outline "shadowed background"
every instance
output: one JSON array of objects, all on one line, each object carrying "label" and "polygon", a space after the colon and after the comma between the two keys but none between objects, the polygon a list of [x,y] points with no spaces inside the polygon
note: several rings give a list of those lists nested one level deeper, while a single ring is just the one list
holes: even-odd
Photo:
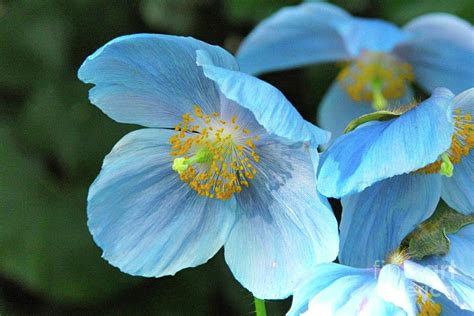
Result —
[{"label": "shadowed background", "polygon": [[[114,122],[89,103],[87,96],[88,87],[77,80],[76,72],[83,60],[106,42],[120,35],[143,32],[190,35],[234,52],[242,39],[260,20],[283,6],[296,4],[300,1],[266,0],[160,0],[124,1],[74,0],[8,1],[0,0],[0,315],[112,314],[207,315],[252,315],[253,297],[234,280],[223,260],[222,251],[205,265],[179,272],[176,276],[157,279],[149,279],[125,275],[102,260],[100,249],[95,246],[86,226],[86,200],[88,187],[99,171],[103,158],[123,135],[138,127]],[[421,14],[440,11],[456,14],[473,23],[474,19],[474,2],[470,0],[376,0],[334,1],[355,15],[388,19],[400,25]],[[266,80],[277,86],[308,120],[314,121],[318,102],[338,72],[338,66],[332,63],[261,76]],[[269,315],[282,315],[288,310],[291,300],[267,303]],[[336,214],[340,212],[339,206],[334,202]]]}]

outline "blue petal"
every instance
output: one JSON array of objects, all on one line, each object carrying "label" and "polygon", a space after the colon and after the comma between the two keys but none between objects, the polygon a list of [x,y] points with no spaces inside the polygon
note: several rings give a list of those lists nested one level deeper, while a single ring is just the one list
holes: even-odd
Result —
[{"label": "blue petal", "polygon": [[457,270],[464,274],[474,278],[474,265],[472,264],[474,261],[474,254],[472,250],[474,247],[474,224],[471,224],[464,227],[454,234],[448,234],[449,244],[449,250],[447,254],[443,256],[431,256],[420,261],[420,264],[427,266],[432,266],[445,267],[452,266]]},{"label": "blue petal", "polygon": [[170,148],[168,141],[173,131],[150,129],[142,129],[129,134],[120,140],[106,158],[99,176],[90,188],[88,199],[88,224],[95,241],[103,249],[103,257],[113,265],[130,274],[151,277],[157,277],[174,274],[182,269],[204,263],[214,255],[223,245],[236,219],[235,212],[235,198],[224,202],[199,196],[186,184],[180,180],[178,174],[171,169],[172,158],[169,154]]},{"label": "blue petal", "polygon": [[445,296],[441,294],[435,297],[434,298],[435,303],[437,303],[441,305],[442,309],[440,316],[473,316],[474,314],[473,312],[466,310],[461,309]]},{"label": "blue petal", "polygon": [[408,315],[418,315],[417,310],[416,301],[413,295],[414,283],[406,278],[403,271],[398,265],[388,264],[383,267],[380,272],[377,285],[377,294],[383,298],[386,301],[390,302],[406,311]]},{"label": "blue petal", "polygon": [[469,23],[458,18],[447,14],[430,14],[419,18],[407,25],[405,29],[415,35],[412,40],[407,42],[397,47],[395,51],[400,57],[408,62],[413,66],[416,80],[424,88],[428,91],[432,91],[437,87],[441,86],[446,87],[457,93],[470,87],[474,86],[474,28]]},{"label": "blue petal", "polygon": [[474,279],[471,277],[462,273],[452,266],[434,266],[430,265],[424,266],[408,260],[403,265],[406,277],[435,289],[443,294],[454,303],[463,309],[474,311],[474,303],[472,299],[474,296]]},{"label": "blue petal", "polygon": [[390,52],[397,45],[409,39],[410,38],[410,34],[402,30],[392,23],[382,20],[377,19],[359,18],[354,18],[351,24],[350,31],[344,33],[346,45],[352,56],[357,56],[364,50],[380,52]]},{"label": "blue petal", "polygon": [[452,178],[444,177],[442,183],[443,183],[441,196],[448,205],[456,210],[465,214],[469,214],[474,213],[474,189],[473,191],[474,183],[474,150],[471,150],[471,154],[463,158],[460,163],[455,165]]},{"label": "blue petal", "polygon": [[[373,112],[374,110],[369,102],[359,102],[353,101],[351,97],[343,90],[338,82],[334,82],[324,97],[318,109],[318,113],[317,122],[322,128],[331,132],[331,141],[329,145],[342,134],[347,125],[354,119],[363,115]],[[397,108],[402,105],[405,105],[413,101],[413,92],[412,88],[407,86],[405,95],[399,99],[390,101],[390,108]]]},{"label": "blue petal", "polygon": [[306,312],[311,315],[339,315],[343,316],[348,315],[398,315],[401,311],[392,304],[384,301],[376,295],[376,272],[371,269],[358,269],[337,264],[322,264],[314,267],[314,271],[308,276],[308,279],[301,283],[294,292],[294,296],[291,308],[286,316],[298,316]]},{"label": "blue petal", "polygon": [[85,60],[78,73],[79,78],[86,83],[92,83],[96,86],[90,90],[89,98],[92,102],[113,119],[120,122],[138,124],[150,127],[172,127],[180,121],[183,113],[192,111],[193,106],[197,104],[201,106],[205,112],[210,113],[219,108],[219,94],[214,84],[203,75],[201,69],[195,65],[196,50],[205,50],[212,58],[215,64],[226,68],[237,69],[237,65],[233,57],[222,49],[191,38],[153,34],[138,34],[116,38],[99,49]]},{"label": "blue petal", "polygon": [[216,82],[224,96],[229,99],[250,110],[254,115],[257,121],[271,134],[282,137],[294,142],[307,142],[315,147],[329,140],[330,134],[323,130],[304,120],[298,112],[279,90],[267,83],[257,78],[243,73],[222,68],[207,63],[209,60],[198,52],[198,64],[202,66],[207,77]]},{"label": "blue petal", "polygon": [[[474,190],[471,189],[474,187],[474,149],[471,149],[470,154],[462,158],[461,162],[455,165],[453,175],[451,178],[443,177],[443,184],[442,197],[449,206],[465,214],[469,214],[474,212]],[[461,93],[454,98],[454,108],[461,110],[463,114],[471,114],[474,118],[474,87]]]},{"label": "blue petal", "polygon": [[317,263],[333,261],[337,257],[338,247],[338,238],[337,223],[331,209],[323,202],[319,200],[316,189],[314,172],[309,150],[303,146],[287,146],[274,139],[265,139],[256,149],[262,159],[257,166],[258,172],[252,181],[248,190],[243,190],[236,197],[242,216],[236,224],[225,245],[225,258],[236,279],[257,297],[267,299],[281,299],[290,295],[296,285]]},{"label": "blue petal", "polygon": [[271,71],[286,69],[319,62],[331,61],[346,59],[350,57],[345,47],[341,34],[352,19],[348,13],[333,5],[325,3],[305,3],[297,6],[284,8],[260,23],[246,38],[241,45],[237,53],[237,59],[243,72],[255,74]]},{"label": "blue petal", "polygon": [[444,89],[437,89],[431,97],[414,108],[397,118],[388,121],[374,122],[362,126],[353,131],[338,138],[332,146],[323,154],[318,179],[318,189],[324,195],[330,197],[340,197],[361,191],[376,182],[394,176],[414,171],[427,165],[437,160],[439,155],[449,148],[451,144],[451,139],[454,129],[450,109],[452,94]]},{"label": "blue petal", "polygon": [[395,250],[405,236],[419,224],[433,213],[439,201],[441,183],[439,175],[409,175],[398,176],[379,182],[359,193],[342,198],[343,211],[340,228],[341,234],[341,239],[339,259],[341,263],[357,267],[371,267],[375,264],[381,262],[391,251]]}]

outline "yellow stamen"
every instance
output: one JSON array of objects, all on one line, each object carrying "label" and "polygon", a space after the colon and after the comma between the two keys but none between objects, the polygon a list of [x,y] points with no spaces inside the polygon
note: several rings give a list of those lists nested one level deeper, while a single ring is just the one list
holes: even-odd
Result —
[{"label": "yellow stamen", "polygon": [[472,148],[474,148],[474,121],[471,114],[463,114],[461,109],[459,108],[455,110],[453,115],[455,130],[453,134],[450,148],[438,158],[438,160],[416,171],[419,173],[431,174],[432,173],[439,173],[446,176],[452,176],[454,168],[454,165],[460,163],[463,157],[469,155]]},{"label": "yellow stamen", "polygon": [[432,294],[423,290],[423,289],[418,286],[416,286],[417,297],[416,302],[418,306],[419,310],[418,316],[438,316],[440,315],[442,310],[442,306],[439,304],[434,302],[432,298]]},{"label": "yellow stamen", "polygon": [[401,61],[394,56],[384,53],[364,51],[357,60],[343,69],[339,74],[337,79],[342,87],[354,101],[365,101],[372,102],[375,109],[380,110],[386,108],[390,99],[398,99],[404,95],[407,82],[414,81],[414,75],[411,65]]},{"label": "yellow stamen", "polygon": [[402,248],[404,249],[397,248],[396,250],[390,253],[387,257],[385,261],[390,264],[393,264],[401,266],[406,260],[410,259],[410,256],[407,248]]},{"label": "yellow stamen", "polygon": [[183,121],[175,126],[176,133],[169,140],[172,149],[170,154],[175,157],[171,168],[179,174],[181,180],[185,182],[200,195],[221,200],[229,199],[235,193],[241,192],[243,187],[249,187],[249,180],[253,179],[257,171],[254,165],[261,159],[256,152],[256,147],[254,141],[258,139],[255,135],[250,135],[250,131],[237,125],[238,119],[235,115],[228,121],[221,118],[219,114],[215,112],[210,115],[204,114],[199,106],[195,106],[193,114],[187,113],[183,115]]}]

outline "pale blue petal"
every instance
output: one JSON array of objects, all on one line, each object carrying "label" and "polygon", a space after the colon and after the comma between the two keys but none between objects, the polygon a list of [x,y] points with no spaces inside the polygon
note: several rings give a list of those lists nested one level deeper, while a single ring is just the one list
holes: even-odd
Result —
[{"label": "pale blue petal", "polygon": [[229,99],[250,110],[254,115],[257,121],[271,134],[282,137],[294,142],[307,142],[314,147],[327,142],[330,135],[328,132],[321,129],[306,121],[302,117],[292,105],[279,90],[267,83],[255,77],[239,72],[218,67],[211,64],[207,64],[208,60],[205,56],[198,55],[198,63],[203,67],[205,75],[212,80],[216,82],[224,96]]},{"label": "pale blue petal", "polygon": [[341,34],[348,25],[352,18],[348,13],[336,6],[326,3],[305,3],[297,6],[284,8],[275,14],[261,22],[243,41],[237,53],[237,59],[242,71],[254,74],[297,67],[309,64],[346,59],[350,57],[345,47]]},{"label": "pale blue petal", "polygon": [[443,177],[442,196],[443,200],[451,207],[456,210],[465,214],[469,214],[474,213],[474,150],[471,150],[471,153],[463,158],[460,163],[454,165],[454,169],[453,176],[449,178],[447,177]]},{"label": "pale blue petal", "polygon": [[314,270],[302,284],[295,290],[292,306],[287,316],[308,315],[329,315],[333,316],[338,315],[343,316],[354,315],[404,315],[401,310],[390,303],[383,300],[376,294],[377,274],[373,269],[356,269],[351,267],[335,264],[322,264],[315,266]]},{"label": "pale blue petal", "polygon": [[467,310],[461,309],[445,296],[441,294],[433,298],[435,302],[441,305],[442,309],[440,316],[473,316],[474,314],[473,312]]},{"label": "pale blue petal", "polygon": [[225,245],[225,258],[236,279],[257,297],[267,299],[281,299],[289,296],[305,274],[312,270],[313,266],[318,263],[333,261],[337,255],[339,242],[338,238],[337,223],[332,211],[326,204],[319,200],[316,189],[314,172],[309,151],[304,145],[288,147],[273,139],[263,140],[256,149],[261,158],[257,166],[258,174],[251,181],[249,189],[244,189],[236,197],[242,216],[236,224]]},{"label": "pale blue petal", "polygon": [[430,256],[420,261],[420,264],[430,266],[448,267],[451,266],[462,273],[474,278],[474,252],[471,250],[474,249],[474,224],[470,224],[462,228],[456,233],[448,235],[449,243],[449,250],[447,254],[443,256]]},{"label": "pale blue petal", "polygon": [[192,111],[194,105],[200,105],[205,113],[210,113],[219,108],[219,94],[214,83],[205,77],[200,68],[196,66],[196,50],[205,50],[212,59],[215,64],[226,68],[237,69],[237,65],[233,57],[222,49],[191,38],[153,34],[137,34],[116,38],[99,49],[85,60],[79,70],[78,75],[82,82],[96,84],[90,91],[89,97],[92,102],[113,119],[120,122],[138,124],[151,127],[172,127],[180,121],[183,113]]},{"label": "pale blue petal", "polygon": [[432,91],[437,87],[442,86],[451,89],[455,94],[461,91],[474,86],[474,28],[469,23],[458,18],[447,14],[430,14],[419,18],[407,25],[406,30],[414,34],[413,40],[404,43],[395,49],[397,55],[408,62],[413,66],[416,80],[420,85],[428,91]]},{"label": "pale blue petal", "polygon": [[413,282],[406,278],[403,271],[398,265],[388,264],[381,269],[378,280],[377,287],[377,294],[385,300],[401,308],[406,312],[408,316],[413,316],[418,315],[415,297],[412,295],[414,291],[414,286]]},{"label": "pale blue petal", "polygon": [[345,32],[344,35],[347,48],[352,56],[358,56],[362,51],[390,52],[396,45],[409,39],[410,38],[410,34],[402,30],[392,23],[382,20],[377,19],[359,18],[353,18],[349,32]]},{"label": "pale blue petal", "polygon": [[452,266],[446,266],[428,265],[424,266],[409,260],[407,260],[403,266],[406,277],[420,283],[427,285],[443,294],[454,303],[463,309],[474,311],[474,302],[472,299],[474,296],[474,280],[472,277],[462,273]]},{"label": "pale blue petal", "polygon": [[102,248],[104,258],[111,264],[130,274],[151,277],[157,277],[174,274],[183,269],[204,263],[214,255],[222,246],[236,220],[235,209],[235,198],[224,202],[199,196],[186,184],[180,180],[178,174],[171,169],[172,158],[168,141],[173,132],[168,130],[144,129],[130,133],[120,140],[106,157],[100,174],[91,187],[88,198],[88,225],[96,243]]},{"label": "pale blue petal", "polygon": [[[322,128],[331,132],[331,139],[330,144],[341,135],[348,124],[354,119],[363,115],[373,112],[374,110],[369,102],[359,102],[353,101],[351,97],[343,90],[338,82],[334,82],[329,89],[318,108],[317,124]],[[413,101],[413,92],[412,88],[407,86],[405,95],[402,98],[394,100],[390,100],[390,108],[394,109],[407,104]]]},{"label": "pale blue petal", "polygon": [[447,89],[437,89],[432,96],[411,110],[396,118],[388,121],[377,121],[362,126],[351,132],[341,136],[334,143],[321,157],[321,166],[318,177],[319,191],[327,197],[340,197],[361,191],[378,181],[398,175],[414,171],[436,161],[440,155],[451,146],[451,138],[454,129],[450,109],[453,95]]},{"label": "pale blue petal", "polygon": [[342,264],[358,267],[372,267],[385,259],[389,252],[395,250],[405,236],[409,233],[419,224],[430,216],[434,211],[439,201],[441,182],[439,175],[417,175],[407,174],[381,181],[359,193],[342,198],[343,213],[340,226],[341,240],[339,259]]}]

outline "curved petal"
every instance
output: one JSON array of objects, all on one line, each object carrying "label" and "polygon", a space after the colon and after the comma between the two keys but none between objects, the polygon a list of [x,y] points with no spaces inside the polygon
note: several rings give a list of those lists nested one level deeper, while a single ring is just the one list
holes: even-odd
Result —
[{"label": "curved petal", "polygon": [[448,14],[430,14],[418,18],[407,25],[405,29],[414,34],[413,40],[405,42],[395,49],[396,54],[408,62],[413,66],[416,80],[428,91],[432,91],[437,87],[442,86],[451,89],[454,93],[458,93],[463,90],[474,86],[474,28],[467,22]]},{"label": "curved petal", "polygon": [[440,316],[472,316],[473,314],[472,312],[467,310],[461,309],[450,300],[444,295],[440,294],[441,295],[437,295],[434,299],[435,302],[441,305],[442,309]]},{"label": "curved petal", "polygon": [[236,220],[235,209],[235,200],[221,201],[201,197],[188,187],[171,168],[171,159],[168,140],[173,132],[165,130],[144,129],[130,133],[120,140],[105,159],[101,172],[90,189],[88,199],[88,225],[96,243],[102,248],[104,258],[111,264],[130,274],[151,277],[171,275],[182,269],[202,264],[212,257],[222,246]]},{"label": "curved petal", "polygon": [[470,224],[462,228],[454,234],[448,234],[449,244],[449,250],[447,254],[443,256],[431,256],[420,261],[420,264],[425,266],[452,267],[464,274],[474,278],[474,265],[472,264],[474,261],[474,254],[472,250],[474,247],[474,224]]},{"label": "curved petal", "polygon": [[260,23],[243,41],[237,53],[237,59],[242,71],[253,74],[286,69],[314,63],[346,59],[350,57],[345,47],[341,34],[347,26],[352,18],[348,13],[336,6],[326,3],[304,3],[297,6],[284,8]]},{"label": "curved petal", "polygon": [[257,297],[268,299],[280,299],[289,296],[298,282],[318,263],[334,261],[338,251],[338,240],[337,223],[331,209],[317,196],[314,172],[310,155],[308,149],[303,146],[287,146],[273,139],[268,139],[256,149],[261,158],[257,166],[258,173],[252,181],[248,190],[242,190],[236,198],[242,215],[231,232],[225,246],[225,258],[236,279]]},{"label": "curved petal", "polygon": [[403,271],[398,265],[388,264],[381,269],[377,285],[377,294],[387,301],[390,302],[406,311],[408,316],[413,316],[418,315],[417,310],[416,301],[412,295],[414,286],[413,282],[406,278]]},{"label": "curved petal", "polygon": [[380,180],[417,170],[437,160],[439,155],[449,148],[451,144],[451,139],[454,129],[450,108],[452,100],[452,94],[446,89],[437,89],[431,97],[412,109],[398,117],[388,121],[375,121],[361,126],[355,130],[340,137],[334,143],[322,156],[318,179],[318,189],[324,195],[330,197],[340,197],[361,191]]},{"label": "curved petal", "polygon": [[214,112],[219,106],[219,95],[215,85],[202,74],[202,70],[196,66],[196,50],[205,50],[213,59],[214,63],[225,68],[237,69],[237,64],[233,57],[222,49],[191,38],[153,34],[137,34],[117,38],[109,42],[87,58],[79,69],[78,76],[83,82],[96,84],[89,92],[90,101],[97,106],[109,116],[118,122],[139,124],[150,127],[172,127],[180,121],[183,113],[192,111],[194,105],[198,104],[208,113]]},{"label": "curved petal", "polygon": [[[455,165],[454,169],[453,176],[449,178],[443,178],[443,184],[442,197],[449,206],[465,214],[469,214],[474,212],[474,190],[471,189],[474,185],[474,149],[471,149],[470,154],[462,158],[461,162]],[[469,114],[474,117],[474,87],[461,93],[454,98],[454,108],[461,110],[463,114]]]},{"label": "curved petal", "polygon": [[352,56],[357,56],[364,50],[380,52],[390,52],[396,45],[409,39],[410,38],[410,34],[402,30],[394,24],[380,19],[358,18],[353,18],[349,31],[344,33],[345,42],[348,49]]},{"label": "curved petal", "polygon": [[[318,107],[317,123],[322,128],[331,132],[331,141],[327,146],[333,143],[335,139],[341,135],[348,124],[354,119],[363,115],[373,112],[374,110],[369,102],[359,102],[353,101],[351,97],[343,90],[338,82],[334,82],[331,86]],[[399,99],[390,101],[390,107],[395,108],[410,103],[413,99],[413,92],[412,88],[407,86],[405,95]]]},{"label": "curved petal", "polygon": [[377,183],[362,192],[342,198],[343,212],[340,227],[341,241],[339,259],[341,263],[357,267],[371,267],[380,263],[391,251],[395,250],[405,236],[409,233],[419,224],[430,216],[434,211],[439,201],[441,183],[439,175],[414,175],[408,174],[394,177]]},{"label": "curved petal", "polygon": [[423,266],[409,260],[403,264],[406,277],[418,282],[426,285],[440,292],[461,308],[467,310],[474,311],[474,303],[472,299],[474,296],[474,279],[467,275],[463,274],[451,266],[446,267],[432,266]]},{"label": "curved petal", "polygon": [[474,150],[471,150],[470,154],[462,159],[460,163],[455,165],[452,177],[443,177],[442,198],[449,206],[456,210],[465,214],[472,214],[474,211],[474,189],[473,191],[474,183]]},{"label": "curved petal", "polygon": [[303,119],[297,111],[279,90],[267,83],[255,77],[243,73],[222,68],[215,66],[209,62],[204,53],[198,51],[198,64],[203,67],[205,75],[216,83],[225,97],[235,102],[251,111],[254,115],[257,121],[271,134],[282,137],[294,142],[307,142],[316,148],[319,144],[326,143],[329,139],[329,133],[317,127]]}]

